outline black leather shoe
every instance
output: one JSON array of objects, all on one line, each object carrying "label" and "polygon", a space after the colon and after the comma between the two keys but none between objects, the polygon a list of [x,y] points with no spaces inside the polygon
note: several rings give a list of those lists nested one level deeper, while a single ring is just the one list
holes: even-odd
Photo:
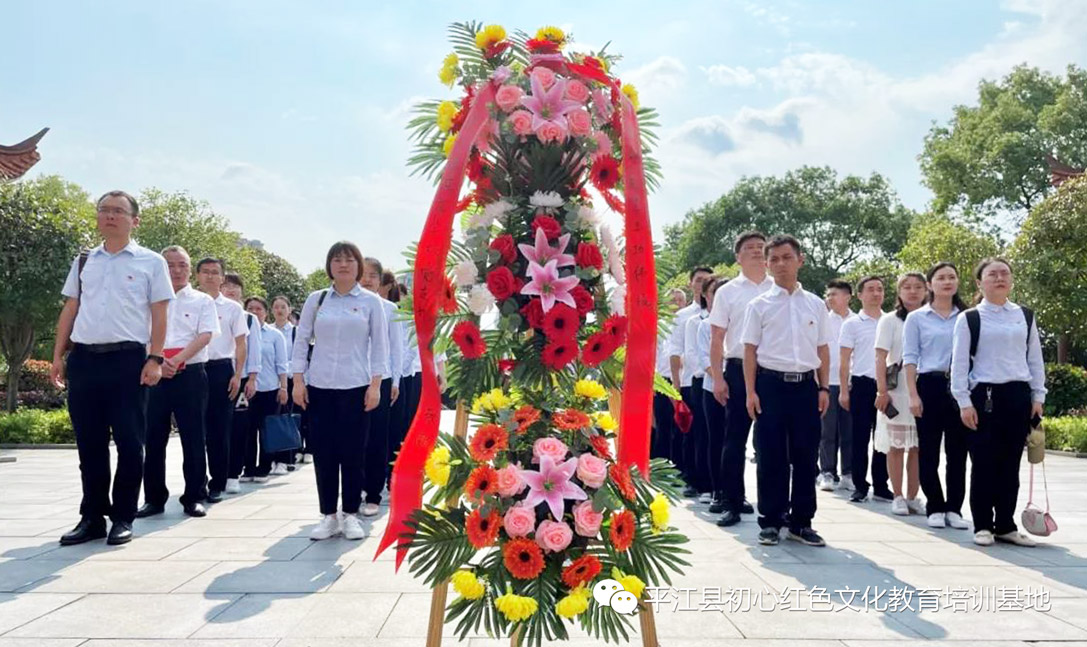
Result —
[{"label": "black leather shoe", "polygon": [[895,497],[893,493],[889,490],[873,490],[873,499],[880,501],[889,502],[893,501]]},{"label": "black leather shoe", "polygon": [[121,521],[115,521],[111,527],[107,541],[108,545],[119,545],[128,543],[133,539],[132,523]]},{"label": "black leather shoe", "polygon": [[780,541],[780,530],[777,528],[765,528],[760,531],[758,538],[758,543],[762,545],[778,545]]},{"label": "black leather shoe", "polygon": [[221,502],[223,497],[221,492],[212,490],[214,491],[209,491],[206,501],[209,503],[216,503]]},{"label": "black leather shoe", "polygon": [[822,547],[826,545],[824,540],[819,534],[810,528],[790,529],[786,535],[788,539],[810,546],[817,547]]},{"label": "black leather shoe", "polygon": [[744,514],[752,514],[755,512],[754,508],[752,504],[745,500],[744,501],[741,508],[741,512]]},{"label": "black leather shoe", "polygon": [[689,498],[696,498],[700,496],[700,492],[695,488],[691,486],[687,486],[683,492],[683,496]]},{"label": "black leather shoe", "polygon": [[741,521],[740,515],[733,511],[726,511],[723,515],[716,523],[719,527],[727,527],[735,525]]},{"label": "black leather shoe", "polygon": [[137,510],[136,515],[137,518],[145,518],[161,514],[164,512],[164,506],[146,503]]},{"label": "black leather shoe", "polygon": [[725,512],[725,503],[722,501],[714,501],[710,506],[708,510],[711,514],[719,514]]},{"label": "black leather shoe", "polygon": [[60,539],[60,544],[64,546],[71,546],[106,537],[106,528],[104,519],[100,518],[83,517],[77,525],[72,530],[65,534]]},{"label": "black leather shoe", "polygon": [[866,501],[868,496],[867,492],[854,492],[851,496],[849,500],[854,503],[862,503]]},{"label": "black leather shoe", "polygon": [[197,502],[184,506],[183,510],[185,514],[192,517],[205,517],[207,513],[205,506],[201,503]]}]

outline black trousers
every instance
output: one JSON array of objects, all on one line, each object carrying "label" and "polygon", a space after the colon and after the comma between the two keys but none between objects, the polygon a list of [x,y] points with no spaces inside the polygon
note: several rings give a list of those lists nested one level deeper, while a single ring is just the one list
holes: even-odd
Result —
[{"label": "black trousers", "polygon": [[796,530],[810,527],[816,511],[816,493],[815,480],[818,469],[817,462],[821,432],[817,384],[811,379],[796,383],[788,383],[771,375],[757,375],[756,387],[762,411],[755,432],[758,484],[759,527],[764,528],[782,528],[788,518],[789,528]]},{"label": "black trousers", "polygon": [[353,515],[359,511],[364,484],[363,471],[369,416],[364,409],[365,395],[369,387],[349,389],[323,389],[311,386],[308,389],[311,428],[309,441],[312,454],[321,515],[336,514],[342,485],[342,512]]},{"label": "black trousers", "polygon": [[390,468],[388,462],[388,452],[391,441],[390,437],[395,434],[394,425],[400,425],[392,416],[391,398],[392,378],[385,378],[380,384],[380,404],[368,414],[369,419],[366,443],[366,458],[364,468],[364,488],[367,503],[380,503],[381,493],[390,475]]},{"label": "black trousers", "polygon": [[[967,442],[972,466],[970,490],[970,504],[975,531],[989,530],[998,535],[1016,531],[1017,527],[1013,519],[1019,490],[1019,469],[1030,424],[1032,400],[1030,386],[1025,382],[1012,382],[1003,384],[979,384],[972,390],[971,399],[978,413],[978,427],[976,431],[967,431]],[[992,412],[985,412],[985,402],[991,396]]]},{"label": "black trousers", "polygon": [[264,452],[263,447],[260,442],[260,433],[265,427],[265,421],[268,416],[281,414],[282,408],[277,399],[278,389],[267,391],[257,391],[249,401],[248,414],[248,427],[245,434],[243,448],[244,466],[243,472],[245,476],[258,477],[264,477],[270,473],[273,456]]},{"label": "black trousers", "polygon": [[[922,415],[916,419],[919,442],[919,468],[920,484],[927,501],[927,515],[953,512],[960,514],[965,495],[967,452],[967,430],[962,424],[958,406],[948,389],[949,379],[942,373],[924,373],[917,376],[917,388],[922,404]],[[942,441],[946,455],[945,479],[948,494],[945,498],[939,474],[941,446]]]},{"label": "black trousers", "polygon": [[703,389],[703,378],[697,377],[692,379],[692,385],[690,389],[690,400],[688,404],[694,415],[687,447],[687,458],[690,463],[691,484],[701,493],[713,492],[710,465],[709,435],[706,416],[703,404],[704,396],[708,394]]},{"label": "black trousers", "polygon": [[703,410],[706,423],[707,437],[707,459],[711,488],[715,498],[724,501],[725,480],[723,455],[727,430],[727,408],[716,400],[712,391],[704,391],[702,397]]},{"label": "black trousers", "polygon": [[725,374],[729,395],[726,406],[726,429],[720,469],[724,482],[724,500],[726,509],[740,515],[746,495],[744,476],[747,445],[752,423],[746,408],[746,387],[743,375],[742,361],[738,359],[729,359],[726,363]]},{"label": "black trousers", "polygon": [[164,506],[170,496],[166,484],[166,451],[171,429],[171,418],[176,422],[182,446],[185,489],[179,500],[184,506],[203,501],[207,496],[207,469],[205,435],[205,421],[208,399],[208,381],[204,363],[187,366],[172,378],[162,380],[150,390],[148,409],[146,451],[144,471],[144,501],[150,505]]},{"label": "black trousers", "polygon": [[[77,346],[67,357],[68,408],[77,442],[83,494],[80,509],[81,516],[99,519],[107,515],[114,521],[132,522],[135,517],[143,471],[146,428],[147,388],[139,384],[146,357],[143,348],[98,354]],[[111,435],[117,450],[117,470],[111,486],[110,443]]]},{"label": "black trousers", "polygon": [[395,461],[418,408],[422,384],[422,375],[419,373],[414,375],[402,377],[400,383],[400,394],[392,413],[396,426],[394,433],[390,438],[386,456],[388,466],[386,484],[390,485],[392,472],[392,463]]},{"label": "black trousers", "polygon": [[671,450],[674,432],[674,410],[672,401],[668,396],[655,392],[653,400],[653,414],[654,426],[651,447],[651,458],[663,458],[674,461]]},{"label": "black trousers", "polygon": [[[238,479],[242,473],[246,460],[245,450],[249,433],[249,407],[248,403],[242,408],[237,407],[238,400],[235,400],[235,408],[232,415],[231,424],[231,432],[228,479]],[[241,381],[240,392],[244,392],[249,377],[243,377]]]},{"label": "black trousers", "polygon": [[820,446],[820,468],[823,473],[828,473],[837,477],[839,473],[839,453],[841,457],[841,475],[851,474],[852,460],[852,414],[839,405],[840,386],[830,384],[829,403],[828,409],[822,419],[822,436]]},{"label": "black trousers", "polygon": [[[850,411],[852,419],[852,477],[855,491],[863,495],[869,493],[869,484],[867,480],[869,465],[869,447],[873,436],[876,419],[875,401],[876,395],[876,380],[861,376],[852,376],[850,382]],[[878,493],[885,493],[889,491],[886,455],[873,450],[871,456],[872,488]]]},{"label": "black trousers", "polygon": [[222,359],[207,361],[206,368],[208,387],[207,413],[205,419],[207,463],[210,477],[208,485],[209,490],[215,492],[223,492],[230,469],[230,448],[235,400],[230,397],[229,385],[234,373],[234,359]]}]

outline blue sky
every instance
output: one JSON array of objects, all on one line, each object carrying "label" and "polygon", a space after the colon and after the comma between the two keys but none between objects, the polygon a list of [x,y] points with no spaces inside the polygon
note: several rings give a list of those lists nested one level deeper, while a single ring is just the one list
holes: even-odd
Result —
[{"label": "blue sky", "polygon": [[930,196],[920,182],[916,157],[932,120],[946,120],[956,103],[973,102],[980,78],[998,78],[1022,61],[1059,73],[1068,63],[1087,64],[1087,0],[759,2],[748,1],[603,3],[353,2],[218,1],[85,3],[39,0],[6,4],[0,13],[7,55],[0,72],[0,143],[13,143],[48,125],[37,172],[62,174],[96,194],[111,188],[185,190],[207,200],[237,228],[307,271],[320,265],[329,243],[347,237],[391,265],[400,266],[399,252],[418,236],[433,189],[428,183],[408,177],[404,164],[409,150],[403,130],[413,100],[451,96],[435,77],[448,46],[444,33],[449,22],[473,19],[531,31],[544,24],[560,25],[586,47],[603,46],[625,55],[616,72],[639,88],[643,103],[661,110],[664,185],[650,200],[655,231],[726,191],[743,175],[779,174],[803,164],[828,164],[844,173],[887,174],[907,206],[923,210]]}]

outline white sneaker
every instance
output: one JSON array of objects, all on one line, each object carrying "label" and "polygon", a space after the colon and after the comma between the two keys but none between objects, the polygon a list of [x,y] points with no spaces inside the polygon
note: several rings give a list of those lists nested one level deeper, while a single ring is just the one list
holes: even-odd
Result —
[{"label": "white sneaker", "polygon": [[698,502],[702,504],[708,504],[712,503],[712,493],[702,493],[699,497]]},{"label": "white sneaker", "polygon": [[942,513],[935,513],[928,515],[927,525],[932,528],[945,528],[946,524],[945,515]]},{"label": "white sneaker", "polygon": [[907,500],[907,506],[910,513],[922,515],[926,513],[926,503],[919,498],[916,498]]},{"label": "white sneaker", "polygon": [[319,524],[311,532],[310,539],[316,541],[328,539],[340,534],[340,523],[336,514],[324,516]]},{"label": "white sneaker", "polygon": [[241,476],[239,480],[241,482],[253,482],[254,478],[251,476]]},{"label": "white sneaker", "polygon": [[253,481],[257,483],[265,483],[269,480],[269,476],[256,476],[258,477],[253,477]]},{"label": "white sneaker", "polygon": [[992,532],[987,530],[980,530],[975,533],[974,538],[974,544],[981,546],[992,546],[995,540]]},{"label": "white sneaker", "polygon": [[1005,533],[1000,535],[996,535],[995,539],[1000,542],[1013,544],[1022,547],[1036,547],[1038,543],[1028,536],[1019,532],[1012,531],[1014,532]]},{"label": "white sneaker", "polygon": [[287,466],[285,463],[276,463],[271,472],[274,475],[284,475],[288,473]]},{"label": "white sneaker", "polygon": [[343,525],[343,535],[345,539],[352,540],[360,540],[367,537],[367,532],[357,515],[353,514],[344,514]]},{"label": "white sneaker", "polygon": [[363,508],[361,512],[363,516],[372,517],[377,515],[379,511],[379,505],[372,503],[366,503]]},{"label": "white sneaker", "polygon": [[855,491],[855,487],[853,483],[851,474],[842,475],[840,487],[847,491],[851,492]]},{"label": "white sneaker", "polygon": [[818,476],[816,486],[823,491],[831,492],[835,490],[835,485],[833,475],[827,473],[823,473]]},{"label": "white sneaker", "polygon": [[301,462],[304,463],[311,463],[313,462],[313,458],[312,454],[311,454],[307,452],[307,453],[302,454],[302,458]]},{"label": "white sneaker", "polygon": [[240,483],[239,479],[227,479],[226,482],[224,492],[230,494],[236,494],[240,492]]},{"label": "white sneaker", "polygon": [[959,513],[949,512],[946,516],[947,525],[955,529],[969,529],[970,525]]},{"label": "white sneaker", "polygon": [[910,512],[908,504],[905,498],[901,496],[897,496],[892,502],[891,509],[892,514],[903,516],[907,516]]}]

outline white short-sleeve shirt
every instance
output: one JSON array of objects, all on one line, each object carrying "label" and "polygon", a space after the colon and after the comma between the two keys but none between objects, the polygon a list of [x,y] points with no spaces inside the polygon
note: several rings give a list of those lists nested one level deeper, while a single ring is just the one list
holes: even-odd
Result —
[{"label": "white short-sleeve shirt", "polygon": [[877,327],[881,318],[874,318],[869,316],[862,311],[848,318],[842,325],[838,341],[839,347],[852,349],[850,368],[850,375],[875,379],[876,374],[875,355]]},{"label": "white short-sleeve shirt", "polygon": [[774,284],[772,279],[767,275],[761,283],[755,283],[742,273],[717,289],[712,308],[708,320],[711,325],[725,330],[725,358],[742,359],[744,353],[742,339],[744,318],[747,306],[753,299],[769,290]]},{"label": "white short-sleeve shirt", "polygon": [[[220,334],[220,330],[215,302],[210,296],[187,285],[176,293],[175,299],[170,302],[168,308],[167,331],[164,349],[183,349],[200,334],[211,333],[213,337]],[[207,361],[209,356],[208,348],[205,346],[188,360],[187,364],[199,364]]]},{"label": "white short-sleeve shirt", "polygon": [[817,296],[806,291],[799,282],[792,295],[775,284],[769,290],[753,299],[748,306],[742,336],[743,343],[757,346],[756,359],[760,367],[783,372],[805,372],[818,369],[821,365],[817,348],[827,345],[829,340],[825,302]]},{"label": "white short-sleeve shirt", "polygon": [[207,347],[209,360],[236,359],[236,338],[241,337],[246,337],[250,334],[244,311],[239,303],[220,295],[213,299],[215,306],[220,329],[220,334],[214,337]]}]

